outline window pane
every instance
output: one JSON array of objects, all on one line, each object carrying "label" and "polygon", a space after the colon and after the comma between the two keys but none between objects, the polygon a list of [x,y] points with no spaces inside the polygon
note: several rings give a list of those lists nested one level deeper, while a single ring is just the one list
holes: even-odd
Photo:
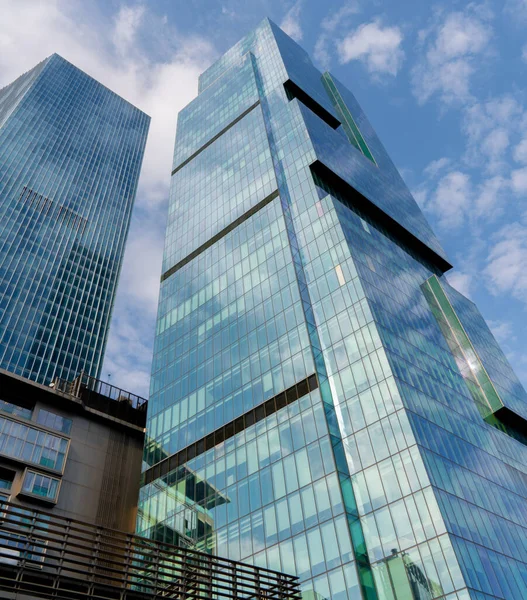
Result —
[{"label": "window pane", "polygon": [[23,492],[38,496],[55,501],[57,497],[59,485],[59,480],[55,478],[27,470],[22,487]]},{"label": "window pane", "polygon": [[[58,470],[62,470],[64,455],[68,442],[63,438],[50,434],[45,433],[28,425],[7,420],[4,430],[0,435],[0,453],[35,464],[41,464],[52,469]],[[62,448],[63,452],[60,456],[56,450]]]}]

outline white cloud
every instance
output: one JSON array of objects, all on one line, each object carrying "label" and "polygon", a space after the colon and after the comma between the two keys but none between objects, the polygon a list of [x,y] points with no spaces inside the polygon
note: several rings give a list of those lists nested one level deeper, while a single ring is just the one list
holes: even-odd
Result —
[{"label": "white cloud", "polygon": [[510,188],[509,181],[500,175],[483,180],[478,188],[474,204],[473,217],[483,217],[490,220],[495,218],[502,212],[504,201]]},{"label": "white cloud", "polygon": [[509,14],[513,18],[515,23],[521,22],[523,25],[523,21],[527,18],[527,0],[506,0],[504,7],[505,12]]},{"label": "white cloud", "polygon": [[101,374],[102,379],[140,396],[148,398],[153,338],[153,331],[151,327],[149,332],[137,325],[137,314],[122,307],[118,301],[116,308],[116,313],[113,318],[112,327],[106,350],[106,356]]},{"label": "white cloud", "polygon": [[300,22],[300,17],[302,5],[302,0],[298,0],[289,10],[284,17],[280,24],[281,29],[297,42],[301,41],[303,37],[303,33]]},{"label": "white cloud", "polygon": [[521,57],[523,61],[527,63],[527,44],[525,44],[522,49],[522,53]]},{"label": "white cloud", "polygon": [[321,34],[318,38],[315,45],[313,55],[315,60],[321,65],[322,69],[327,70],[329,69],[331,62],[331,57],[330,52],[328,48],[328,38],[327,34]]},{"label": "white cloud", "polygon": [[401,47],[403,39],[403,35],[399,27],[393,26],[383,26],[379,20],[375,20],[369,23],[363,24],[349,34],[339,43],[338,48],[340,62],[344,64],[354,60],[359,60],[365,64],[369,72],[373,74],[387,74],[395,76],[400,68],[404,59],[404,53]]},{"label": "white cloud", "polygon": [[507,160],[507,153],[509,149],[511,136],[515,135],[521,127],[521,123],[524,112],[520,103],[512,96],[507,94],[487,101],[473,104],[464,110],[462,129],[467,141],[466,146],[465,159],[469,165],[476,167],[483,167],[487,172],[494,174],[502,172],[508,168]]},{"label": "white cloud", "polygon": [[111,382],[137,394],[147,396],[148,392],[158,295],[160,284],[161,262],[164,239],[164,224],[166,210],[163,206],[162,210],[136,211],[130,229],[109,336],[105,360],[102,374],[105,379],[111,373]]},{"label": "white cloud", "polygon": [[514,160],[519,163],[527,164],[527,137],[525,137],[515,146],[513,153]]},{"label": "white cloud", "polygon": [[431,178],[435,177],[447,167],[451,164],[451,159],[445,157],[435,160],[431,161],[425,168],[423,172],[426,177]]},{"label": "white cloud", "polygon": [[463,223],[469,207],[472,195],[472,186],[470,178],[467,174],[460,171],[451,171],[442,177],[439,181],[435,190],[426,206],[426,208],[435,214],[441,227],[448,229],[458,229]]},{"label": "white cloud", "polygon": [[511,185],[514,192],[518,194],[523,194],[527,193],[527,167],[523,167],[523,168],[511,171]]},{"label": "white cloud", "polygon": [[345,19],[360,12],[360,7],[357,0],[352,0],[347,2],[336,11],[329,14],[324,18],[321,24],[321,28],[325,31],[329,33],[333,32],[343,25]]},{"label": "white cloud", "polygon": [[335,32],[347,26],[348,19],[360,12],[359,4],[356,0],[352,0],[347,2],[336,11],[329,14],[322,20],[320,28],[321,32],[316,42],[314,50],[314,57],[325,69],[329,68],[331,57],[331,47],[335,42]]},{"label": "white cloud", "polygon": [[144,5],[138,5],[134,7],[122,6],[117,15],[114,22],[113,42],[117,51],[123,56],[132,48],[136,38],[137,33],[144,17],[145,9]]},{"label": "white cloud", "polygon": [[424,56],[414,68],[412,74],[413,91],[419,103],[425,103],[436,93],[445,104],[457,101],[466,101],[470,96],[470,79],[475,70],[475,58],[480,59],[488,48],[492,35],[492,29],[488,22],[490,16],[474,9],[474,5],[470,4],[464,12],[454,12],[436,17],[431,27],[420,32],[418,50]]},{"label": "white cloud", "polygon": [[28,0],[9,0],[2,5],[2,31],[0,35],[0,87],[8,83],[55,51],[149,114],[152,118],[133,219],[114,311],[103,373],[112,372],[112,383],[127,388],[139,394],[147,394],[151,339],[153,335],[170,173],[177,112],[196,95],[198,76],[214,58],[215,52],[209,43],[201,38],[184,35],[169,24],[166,17],[157,17],[143,5],[120,9],[112,20],[97,12],[92,3],[84,3],[77,0],[47,0],[43,2]]},{"label": "white cloud", "polygon": [[222,5],[221,9],[221,13],[226,16],[230,18],[233,18],[237,16],[237,14],[235,10],[228,7],[229,6]]},{"label": "white cloud", "polygon": [[516,223],[503,227],[498,233],[488,255],[487,262],[484,273],[487,279],[489,289],[493,294],[502,293],[510,294],[527,303],[527,271],[524,267],[527,263],[527,227]]},{"label": "white cloud", "polygon": [[[510,204],[511,192],[521,195],[527,191],[527,163],[527,137],[520,138],[526,129],[526,113],[522,105],[511,95],[506,94],[483,102],[476,102],[463,109],[462,132],[465,138],[464,164],[470,176],[449,173],[438,182],[438,178],[448,168],[452,169],[453,160],[444,157],[431,162],[423,171],[425,181],[417,189],[424,207],[438,217],[441,224],[446,227],[460,226],[468,217],[473,224],[481,225],[481,220],[490,221],[502,215]],[[511,170],[511,154],[523,168]]]},{"label": "white cloud", "polygon": [[412,195],[421,209],[425,209],[427,203],[429,191],[426,186],[422,185],[412,191]]},{"label": "white cloud", "polygon": [[451,164],[450,160],[443,158],[432,162],[422,171],[426,179],[413,193],[415,199],[422,208],[431,213],[437,218],[440,226],[446,229],[458,229],[468,221],[474,225],[482,219],[488,222],[493,220],[502,215],[511,191],[511,182],[509,178],[501,175],[496,175],[483,179],[477,184],[472,182],[472,178],[469,174],[456,170],[451,170],[445,173],[445,169]]},{"label": "white cloud", "polygon": [[516,121],[522,112],[522,108],[515,98],[509,95],[493,98],[485,102],[476,102],[469,106],[465,111],[463,129],[473,139],[478,140],[494,126],[509,126]]},{"label": "white cloud", "polygon": [[458,271],[447,274],[448,283],[466,297],[470,298],[473,281],[473,276],[470,274]]},{"label": "white cloud", "polygon": [[516,339],[512,323],[507,321],[493,320],[487,320],[487,323],[497,341],[502,345],[505,345],[512,341]]},{"label": "white cloud", "polygon": [[442,25],[438,30],[435,42],[428,52],[428,59],[436,65],[448,60],[471,54],[474,55],[480,53],[486,46],[490,38],[490,30],[478,18],[462,13],[450,13],[445,19]]},{"label": "white cloud", "polygon": [[144,213],[141,218],[135,218],[132,223],[127,244],[126,254],[120,278],[120,291],[128,298],[132,297],[134,302],[145,316],[154,316],[156,311],[161,272],[161,262],[164,240],[164,221],[155,213],[149,218],[148,213]]},{"label": "white cloud", "polygon": [[509,133],[504,127],[496,127],[487,134],[481,141],[481,152],[488,157],[487,169],[491,172],[496,172],[502,169],[504,165],[503,156],[509,145]]}]

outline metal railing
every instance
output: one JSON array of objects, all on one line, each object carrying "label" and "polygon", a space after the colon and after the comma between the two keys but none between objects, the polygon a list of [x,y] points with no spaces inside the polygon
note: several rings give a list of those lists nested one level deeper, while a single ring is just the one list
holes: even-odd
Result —
[{"label": "metal railing", "polygon": [[84,523],[38,510],[23,508],[12,503],[2,502],[0,509],[0,589],[28,594],[38,598],[64,600],[145,600],[149,599],[184,600],[301,600],[297,577],[148,539]]},{"label": "metal railing", "polygon": [[148,401],[141,397],[81,372],[72,382],[57,377],[53,382],[53,388],[58,391],[63,392],[80,399],[88,406],[136,425],[144,427],[146,422],[146,412]]}]

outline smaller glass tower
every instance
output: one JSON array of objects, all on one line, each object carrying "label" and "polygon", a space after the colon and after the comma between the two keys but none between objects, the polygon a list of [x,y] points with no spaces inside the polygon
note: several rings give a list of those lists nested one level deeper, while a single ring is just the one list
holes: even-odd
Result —
[{"label": "smaller glass tower", "polygon": [[113,301],[121,265],[150,120],[148,116],[55,53],[9,85],[0,90],[0,367],[42,383],[49,383],[55,376],[71,380],[82,370],[97,378],[101,368]]}]

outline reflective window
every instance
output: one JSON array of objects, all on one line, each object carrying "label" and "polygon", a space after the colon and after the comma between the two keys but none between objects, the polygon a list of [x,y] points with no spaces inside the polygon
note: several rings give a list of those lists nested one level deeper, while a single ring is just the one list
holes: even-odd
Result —
[{"label": "reflective window", "polygon": [[126,239],[149,123],[148,116],[55,53],[17,80],[0,91],[0,205],[3,211],[0,226],[0,287],[2,294],[0,333],[0,367],[48,386],[56,376],[71,381],[83,370],[96,377],[102,365],[102,353]]},{"label": "reflective window", "polygon": [[68,440],[33,427],[4,418],[0,416],[0,454],[14,458],[25,462],[43,466],[58,471],[62,472],[68,447]]},{"label": "reflective window", "polygon": [[22,487],[22,491],[25,493],[40,497],[50,501],[56,502],[58,495],[60,480],[31,470],[26,470]]},{"label": "reflective window", "polygon": [[65,434],[69,435],[71,430],[72,420],[68,418],[61,416],[43,409],[40,409],[37,416],[37,422],[48,427]]},{"label": "reflective window", "polygon": [[30,420],[32,416],[32,410],[27,408],[21,407],[3,400],[0,400],[0,411],[5,413],[24,418]]}]

